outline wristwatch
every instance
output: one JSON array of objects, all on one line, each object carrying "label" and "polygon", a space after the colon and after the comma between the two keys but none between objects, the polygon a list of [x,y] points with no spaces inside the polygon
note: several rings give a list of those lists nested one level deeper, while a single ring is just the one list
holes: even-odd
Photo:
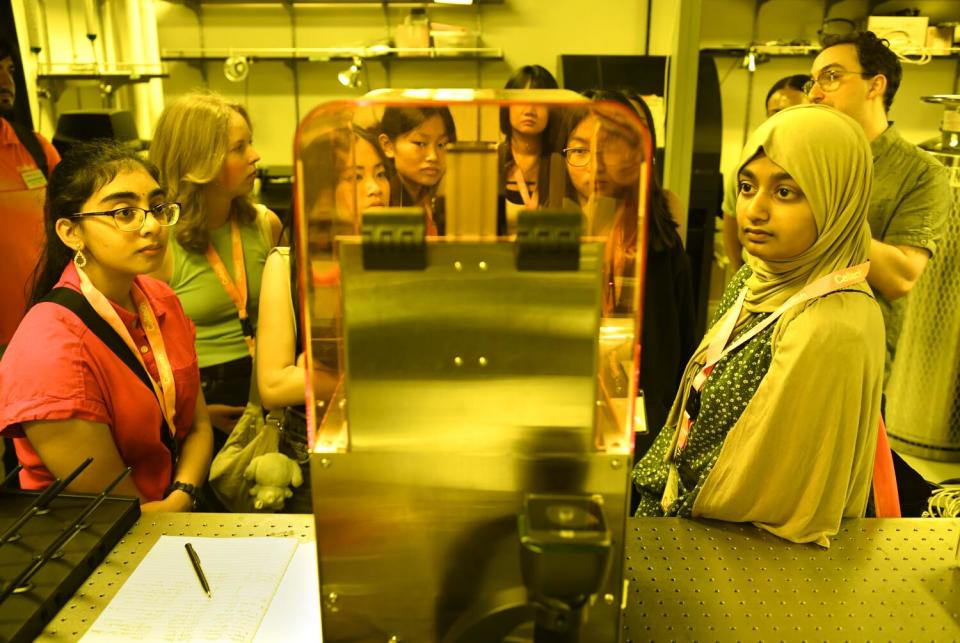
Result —
[{"label": "wristwatch", "polygon": [[168,488],[166,491],[166,496],[176,490],[182,491],[188,494],[192,500],[192,509],[196,509],[199,502],[199,489],[194,484],[181,482],[182,481],[174,481]]}]

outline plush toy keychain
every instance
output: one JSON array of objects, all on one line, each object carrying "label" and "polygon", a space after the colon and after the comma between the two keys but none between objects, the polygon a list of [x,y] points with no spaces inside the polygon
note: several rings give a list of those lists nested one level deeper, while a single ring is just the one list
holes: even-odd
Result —
[{"label": "plush toy keychain", "polygon": [[293,493],[289,487],[299,487],[303,482],[303,475],[297,462],[279,452],[273,452],[260,455],[252,459],[245,471],[244,476],[248,481],[253,481],[254,485],[249,492],[254,498],[254,506],[256,510],[278,511],[283,508],[286,498],[292,497]]}]

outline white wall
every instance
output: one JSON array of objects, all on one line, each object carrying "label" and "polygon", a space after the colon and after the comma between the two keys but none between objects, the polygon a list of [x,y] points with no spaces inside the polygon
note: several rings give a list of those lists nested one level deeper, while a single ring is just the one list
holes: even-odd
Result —
[{"label": "white wall", "polygon": [[[635,0],[605,0],[591,5],[581,0],[509,0],[503,5],[484,5],[480,8],[430,8],[427,13],[433,21],[481,28],[483,46],[503,48],[503,61],[392,60],[386,63],[368,62],[370,88],[395,87],[451,87],[500,88],[516,67],[537,63],[556,73],[557,54],[642,54],[646,35],[646,3]],[[367,46],[386,41],[390,35],[380,7],[330,8],[301,6],[294,9],[295,28],[291,28],[290,15],[284,7],[250,7],[201,5],[202,17],[183,4],[156,0],[160,50],[243,47],[346,47]],[[339,85],[336,75],[350,64],[342,60],[330,62],[299,62],[296,66],[299,100],[295,100],[293,66],[284,62],[258,62],[252,66],[247,80],[239,84],[225,80],[220,61],[200,65],[177,62],[166,63],[171,76],[163,82],[167,101],[194,88],[209,87],[247,105],[253,119],[255,144],[265,164],[290,165],[294,126],[314,105],[352,92]],[[391,28],[402,21],[408,10],[392,9],[387,18]]]},{"label": "white wall", "polygon": [[[429,9],[432,20],[480,28],[484,45],[503,49],[505,58],[499,61],[400,61],[368,63],[370,87],[500,87],[518,65],[540,64],[555,72],[558,54],[643,54],[647,32],[647,3],[640,0],[506,0],[504,4],[462,9]],[[155,9],[159,50],[194,49],[201,47],[363,47],[387,40],[408,10],[390,9],[386,22],[380,7],[334,8],[300,6],[292,10],[295,28],[291,30],[291,16],[284,7],[198,4],[200,15],[185,4],[156,0],[96,0],[104,21],[111,16],[117,35],[116,55],[123,61],[130,47],[118,8],[135,1]],[[223,75],[221,61],[198,64],[167,62],[170,77],[162,81],[162,97],[168,100],[195,88],[207,86],[246,104],[254,119],[256,144],[266,165],[289,165],[295,125],[314,105],[349,92],[336,81],[336,74],[348,65],[343,61],[297,63],[298,97],[295,101],[293,68],[286,62],[257,62],[244,83],[230,83]],[[761,4],[754,38],[754,9],[758,0],[702,0],[700,47],[744,46],[751,41],[816,41],[827,0],[769,0]],[[732,57],[718,58],[724,124],[722,169],[727,172],[735,163],[746,134],[764,118],[763,99],[770,85],[786,74],[808,72],[813,57],[773,58],[750,74]],[[920,95],[955,92],[959,58],[940,58],[923,67],[909,65],[891,115],[908,140],[918,142],[937,135],[940,107],[920,102]],[[82,0],[44,0],[49,37],[40,62],[92,62],[93,56],[85,35]],[[59,95],[57,110],[98,107],[103,103],[96,81],[50,84]],[[960,2],[953,0],[893,0],[878,4],[877,11],[915,6],[937,21],[960,18]],[[667,19],[675,13],[674,0],[654,0],[650,51],[669,49],[672,29]],[[841,0],[830,7],[829,17],[864,18],[869,0]],[[116,106],[142,110],[143,90],[127,88],[116,93]],[[153,99],[140,135],[148,139],[157,101]],[[54,110],[47,109],[40,130],[50,134],[55,117]]]}]

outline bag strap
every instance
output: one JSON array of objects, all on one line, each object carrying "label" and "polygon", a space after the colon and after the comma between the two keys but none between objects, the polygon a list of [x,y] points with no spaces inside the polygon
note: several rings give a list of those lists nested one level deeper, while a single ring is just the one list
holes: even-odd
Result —
[{"label": "bag strap", "polygon": [[[70,288],[58,287],[53,289],[40,301],[58,304],[74,313],[86,327],[104,343],[137,377],[150,392],[156,395],[147,373],[116,331],[97,313],[83,294]],[[173,465],[177,462],[178,447],[172,431],[164,429],[163,422],[160,427],[161,440],[170,452]]]},{"label": "bag strap", "polygon": [[11,126],[20,142],[29,153],[42,173],[45,178],[49,178],[49,170],[46,156],[36,134],[23,124],[18,122],[10,122]]}]

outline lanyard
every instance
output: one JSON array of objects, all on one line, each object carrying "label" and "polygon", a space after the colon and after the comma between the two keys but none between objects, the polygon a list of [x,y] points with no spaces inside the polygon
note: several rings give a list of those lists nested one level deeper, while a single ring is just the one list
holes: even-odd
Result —
[{"label": "lanyard", "polygon": [[165,348],[165,344],[155,314],[146,297],[136,283],[132,283],[130,293],[155,361],[160,378],[159,382],[154,380],[128,330],[109,301],[92,283],[83,270],[78,268],[77,272],[80,279],[81,291],[94,309],[119,335],[144,368],[151,383],[160,406],[162,414],[172,435],[176,432],[174,423],[176,406],[176,392],[172,369]]},{"label": "lanyard", "polygon": [[525,207],[532,210],[538,206],[538,194],[534,194],[531,196],[522,171],[519,165],[515,165],[514,174],[514,180],[516,183],[522,200]]},{"label": "lanyard", "polygon": [[248,316],[247,305],[247,284],[242,241],[239,226],[235,218],[231,218],[231,231],[232,253],[235,274],[233,280],[211,242],[207,248],[205,255],[214,272],[230,298],[233,302],[237,310],[245,341],[252,357],[254,353],[254,340],[255,334]]},{"label": "lanyard", "polygon": [[791,307],[807,301],[856,284],[864,280],[869,269],[869,261],[861,264],[833,272],[806,286],[792,296],[766,318],[736,340],[728,345],[747,294],[746,287],[741,291],[736,301],[720,321],[718,333],[710,343],[705,354],[706,362],[694,378],[689,391],[680,424],[680,432],[677,440],[676,453],[679,454],[685,447],[688,441],[691,428],[699,413],[701,392],[716,363],[725,356],[746,343],[773,323]]}]

